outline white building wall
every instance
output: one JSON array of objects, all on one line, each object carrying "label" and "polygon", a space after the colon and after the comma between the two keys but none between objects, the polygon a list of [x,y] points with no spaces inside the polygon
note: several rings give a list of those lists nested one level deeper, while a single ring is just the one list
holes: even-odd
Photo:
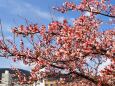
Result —
[{"label": "white building wall", "polygon": [[11,76],[9,72],[9,71],[6,70],[5,73],[2,73],[2,77],[0,86],[11,86],[12,80]]},{"label": "white building wall", "polygon": [[33,86],[45,86],[45,80],[41,81],[43,82],[40,81],[34,82]]}]

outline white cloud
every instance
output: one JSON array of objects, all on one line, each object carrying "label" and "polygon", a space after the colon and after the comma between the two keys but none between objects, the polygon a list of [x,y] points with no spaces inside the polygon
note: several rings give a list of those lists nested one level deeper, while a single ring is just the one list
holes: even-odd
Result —
[{"label": "white cloud", "polygon": [[57,19],[59,22],[63,22],[63,21],[65,18],[61,16],[59,17],[57,17]]},{"label": "white cloud", "polygon": [[107,59],[106,62],[102,63],[99,67],[99,71],[104,69],[106,67],[111,64],[111,60],[109,59]]},{"label": "white cloud", "polygon": [[[102,70],[112,63],[110,59],[107,59],[103,57],[102,60],[102,64],[99,65],[98,69],[99,75],[101,70]],[[93,58],[89,56],[89,57],[86,58],[86,62],[91,66],[89,67],[95,68],[95,62],[97,62],[99,61],[95,58],[92,59],[96,61],[94,62],[90,59]]]},{"label": "white cloud", "polygon": [[47,19],[51,19],[50,13],[46,11],[44,11],[38,7],[34,6],[31,4],[23,1],[23,2],[19,0],[7,0],[9,1],[4,0],[2,1],[0,0],[0,2],[3,4],[0,4],[0,7],[5,8],[7,9],[5,10],[9,10],[9,13],[15,15],[28,16],[30,16],[42,18],[49,20]]},{"label": "white cloud", "polygon": [[69,19],[73,22],[75,19],[76,18],[71,18]]},{"label": "white cloud", "polygon": [[[20,10],[15,9],[14,13],[15,12],[16,13],[21,13],[25,14],[30,13],[27,15],[31,14],[36,17],[36,16],[42,18],[46,19],[50,19],[51,17],[49,13],[45,11],[43,11],[39,8],[37,8],[34,6],[32,6],[32,5],[28,3],[24,3],[23,6],[18,6],[18,9]],[[19,12],[19,11],[20,11],[21,12]]]},{"label": "white cloud", "polygon": [[18,62],[15,63],[15,62],[11,65],[15,67],[16,65],[16,68],[25,69],[26,69],[30,70],[30,66],[29,65],[25,65],[22,61],[18,61]]},{"label": "white cloud", "polygon": [[30,70],[31,68],[30,69],[29,65],[22,64],[24,63],[22,61],[12,62],[14,61],[10,58],[6,59],[8,58],[1,57],[0,60],[0,68],[12,68],[10,67],[18,68],[26,70]]},{"label": "white cloud", "polygon": [[[6,39],[13,40],[13,37],[9,36],[5,36],[4,38]],[[0,40],[3,39],[2,35],[1,37],[0,35]]]},{"label": "white cloud", "polygon": [[10,63],[11,67],[22,69],[31,71],[29,70],[32,68],[28,65],[26,65],[21,61],[16,61],[18,62],[9,61],[13,63]]},{"label": "white cloud", "polygon": [[84,16],[85,15],[86,16],[90,16],[90,12],[85,12]]},{"label": "white cloud", "polygon": [[64,18],[63,16],[59,16],[58,18],[57,16],[57,20],[62,23],[63,23],[63,20],[66,19],[68,19],[66,20],[70,23],[68,24],[73,24],[73,21],[76,19],[72,18]]}]

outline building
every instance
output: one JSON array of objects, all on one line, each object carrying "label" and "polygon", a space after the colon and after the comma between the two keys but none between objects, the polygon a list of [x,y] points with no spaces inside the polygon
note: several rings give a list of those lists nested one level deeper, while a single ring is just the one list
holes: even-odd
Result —
[{"label": "building", "polygon": [[[12,74],[15,74],[15,71],[8,68],[1,68],[0,71],[0,86],[32,86],[34,85],[23,84],[25,85],[20,85],[16,82],[19,82],[16,80],[19,80],[15,77],[12,77]],[[27,75],[27,78],[30,74],[29,71],[24,70],[20,69],[19,68],[20,71]]]},{"label": "building", "polygon": [[33,85],[34,86],[59,86],[56,79],[48,78],[47,79],[43,79],[35,82]]},{"label": "building", "polygon": [[[20,85],[16,82],[19,82],[16,80],[19,80],[15,77],[14,79],[12,76],[12,74],[15,74],[14,70],[12,70],[8,68],[0,68],[0,86],[61,86],[57,84],[57,79],[53,78],[44,78],[38,81],[37,81],[30,85],[26,84],[22,85]],[[29,72],[25,70],[19,69],[20,71],[24,73],[28,76],[30,75],[30,72]]]},{"label": "building", "polygon": [[2,73],[1,82],[0,86],[12,86],[12,79],[11,75],[8,70],[5,70],[5,73]]}]

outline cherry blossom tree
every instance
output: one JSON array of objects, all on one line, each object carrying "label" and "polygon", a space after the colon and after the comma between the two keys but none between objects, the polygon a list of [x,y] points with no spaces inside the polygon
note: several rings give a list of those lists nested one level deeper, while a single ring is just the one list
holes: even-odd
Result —
[{"label": "cherry blossom tree", "polygon": [[[26,80],[26,77],[22,76],[18,70],[17,75],[19,78],[21,83],[27,82],[30,83],[40,79],[49,77],[58,79],[60,83],[61,83],[66,86],[114,86],[115,84],[115,28],[103,31],[99,30],[101,25],[105,25],[103,20],[98,18],[97,16],[102,16],[107,18],[111,18],[112,21],[107,21],[105,22],[109,25],[114,24],[115,14],[115,6],[113,5],[112,4],[110,0],[80,0],[82,1],[78,4],[71,2],[66,2],[60,7],[54,7],[53,9],[63,13],[65,13],[69,11],[76,11],[82,14],[78,17],[74,19],[73,24],[67,23],[70,21],[65,19],[64,18],[63,22],[56,21],[52,21],[48,26],[43,25],[41,26],[34,24],[21,25],[17,27],[13,27],[12,30],[13,36],[14,34],[13,41],[4,38],[4,34],[2,32],[2,40],[0,40],[0,56],[3,57],[11,58],[15,61],[17,61],[21,60],[25,64],[33,65],[33,68],[31,70],[31,75],[29,79],[30,80]],[[110,62],[108,66],[102,69],[99,67],[108,60],[109,58]],[[31,47],[26,47],[27,43],[31,45]],[[90,13],[88,14],[90,15],[85,15],[86,12]],[[18,43],[16,43],[16,39],[18,39]],[[2,24],[1,26],[1,31],[2,29]]]}]

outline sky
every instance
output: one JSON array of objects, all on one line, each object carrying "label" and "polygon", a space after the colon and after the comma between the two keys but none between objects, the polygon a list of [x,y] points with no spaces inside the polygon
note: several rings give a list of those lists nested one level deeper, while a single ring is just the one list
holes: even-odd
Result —
[{"label": "sky", "polygon": [[[12,37],[10,33],[11,28],[15,26],[17,26],[21,24],[25,24],[25,18],[28,19],[29,23],[37,23],[39,25],[45,24],[46,25],[48,24],[53,20],[51,19],[56,20],[62,21],[65,18],[72,22],[74,18],[78,17],[79,15],[79,13],[73,12],[69,12],[65,14],[62,14],[52,9],[52,7],[57,6],[58,6],[62,5],[64,1],[67,1],[65,0],[0,0],[0,18],[2,21],[2,22],[4,33],[6,37],[7,38],[12,39]],[[14,65],[19,68],[26,69],[31,69],[26,65],[25,65],[21,62],[14,63],[14,62],[10,60],[12,59],[8,59],[2,58],[0,56],[0,68],[1,68],[5,67],[4,68],[13,66]],[[108,29],[112,28],[110,27],[112,26],[107,26],[108,28],[107,27],[106,29],[106,25],[102,27],[101,28],[105,30]],[[67,0],[70,1],[78,2],[81,0]],[[112,0],[112,4],[115,4],[115,0]],[[101,19],[106,20],[106,18],[104,17]],[[87,13],[86,14],[87,16]]]},{"label": "sky", "polygon": [[[62,5],[65,0],[33,0],[35,1],[31,0],[0,0],[0,19],[2,20],[3,32],[4,32],[5,38],[10,39],[12,39],[12,36],[10,32],[12,27],[17,26],[21,24],[25,24],[25,18],[27,19],[29,23],[37,23],[39,25],[45,24],[45,25],[49,24],[52,20],[57,20],[61,21],[65,18],[70,20],[71,22],[75,16],[78,16],[78,13],[77,15],[74,13],[62,14],[58,12],[53,10],[52,8],[55,6],[59,6]],[[7,59],[3,58],[0,57],[0,68],[13,67],[11,66],[17,67],[22,69],[26,69],[28,70],[31,68],[26,65],[24,65],[21,61],[19,62],[14,63],[11,59]],[[0,38],[1,40],[1,36]]]}]

